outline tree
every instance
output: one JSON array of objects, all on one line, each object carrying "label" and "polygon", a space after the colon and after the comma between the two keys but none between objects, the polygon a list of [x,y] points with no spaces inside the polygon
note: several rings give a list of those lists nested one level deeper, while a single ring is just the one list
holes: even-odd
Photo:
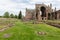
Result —
[{"label": "tree", "polygon": [[4,18],[9,18],[9,12],[5,12],[4,14]]},{"label": "tree", "polygon": [[3,17],[1,16],[0,16],[1,19]]},{"label": "tree", "polygon": [[17,18],[17,15],[13,16],[16,18]]},{"label": "tree", "polygon": [[22,12],[20,10],[18,17],[18,19],[21,19],[22,17]]},{"label": "tree", "polygon": [[14,18],[14,15],[12,14],[10,14],[10,18]]}]

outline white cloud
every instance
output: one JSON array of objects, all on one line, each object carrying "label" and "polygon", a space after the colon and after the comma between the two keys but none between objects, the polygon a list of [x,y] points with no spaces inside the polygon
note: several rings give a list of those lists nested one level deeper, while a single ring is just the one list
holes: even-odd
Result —
[{"label": "white cloud", "polygon": [[32,9],[36,8],[35,7],[35,4],[38,3],[44,3],[48,5],[48,4],[52,3],[53,4],[53,8],[56,7],[57,7],[58,10],[60,7],[60,0],[24,0],[26,1],[22,0],[0,0],[0,16],[2,12],[2,14],[6,11],[7,11],[11,13],[18,14],[21,9],[23,13],[24,16],[25,14],[25,8]]},{"label": "white cloud", "polygon": [[12,10],[13,11],[15,6],[17,6],[13,4],[16,4],[12,2],[7,0],[0,0],[0,11],[3,10],[4,11],[8,11]]},{"label": "white cloud", "polygon": [[39,3],[37,2],[43,3],[48,2],[52,2],[54,0],[31,0],[31,3]]}]

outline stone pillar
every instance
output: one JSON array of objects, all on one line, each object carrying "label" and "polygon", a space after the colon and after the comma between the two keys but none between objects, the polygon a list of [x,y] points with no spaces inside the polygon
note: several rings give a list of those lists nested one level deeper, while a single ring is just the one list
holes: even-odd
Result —
[{"label": "stone pillar", "polygon": [[50,14],[50,21],[51,19],[51,12]]},{"label": "stone pillar", "polygon": [[40,14],[41,14],[39,10],[38,15],[38,21],[41,21],[42,19]]},{"label": "stone pillar", "polygon": [[52,20],[52,13],[50,13],[50,20]]},{"label": "stone pillar", "polygon": [[46,20],[48,20],[48,13],[46,9]]},{"label": "stone pillar", "polygon": [[59,13],[57,13],[57,21],[59,18]]},{"label": "stone pillar", "polygon": [[51,17],[53,21],[55,19],[54,16],[55,18],[54,13],[52,13],[52,17]]},{"label": "stone pillar", "polygon": [[55,19],[55,12],[54,14],[54,21]]},{"label": "stone pillar", "polygon": [[55,20],[55,11],[53,14],[53,20]]}]

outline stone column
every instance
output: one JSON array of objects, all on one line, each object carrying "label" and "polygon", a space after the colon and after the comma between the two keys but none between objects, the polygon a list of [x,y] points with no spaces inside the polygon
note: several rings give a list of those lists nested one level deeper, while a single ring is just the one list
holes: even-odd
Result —
[{"label": "stone column", "polygon": [[57,13],[57,21],[59,18],[59,13]]},{"label": "stone column", "polygon": [[50,13],[50,20],[52,20],[52,13]]},{"label": "stone column", "polygon": [[48,13],[46,9],[46,20],[48,20]]},{"label": "stone column", "polygon": [[53,13],[53,20],[55,20],[55,13]]},{"label": "stone column", "polygon": [[37,20],[36,17],[37,10],[35,9],[34,20],[36,21]]},{"label": "stone column", "polygon": [[41,21],[42,20],[40,10],[38,13],[38,21]]}]

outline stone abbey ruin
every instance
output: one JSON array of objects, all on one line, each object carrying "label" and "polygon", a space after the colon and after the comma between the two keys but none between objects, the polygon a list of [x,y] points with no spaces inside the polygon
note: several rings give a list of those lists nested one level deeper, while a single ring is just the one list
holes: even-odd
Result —
[{"label": "stone abbey ruin", "polygon": [[[56,8],[54,9],[52,9],[52,4],[48,5],[48,6],[44,4],[35,4],[35,9],[27,9],[26,7],[26,11],[25,20],[39,20],[37,21],[46,20],[56,20],[60,19],[60,10],[56,10]],[[53,10],[54,10],[54,11],[53,12]]]}]

